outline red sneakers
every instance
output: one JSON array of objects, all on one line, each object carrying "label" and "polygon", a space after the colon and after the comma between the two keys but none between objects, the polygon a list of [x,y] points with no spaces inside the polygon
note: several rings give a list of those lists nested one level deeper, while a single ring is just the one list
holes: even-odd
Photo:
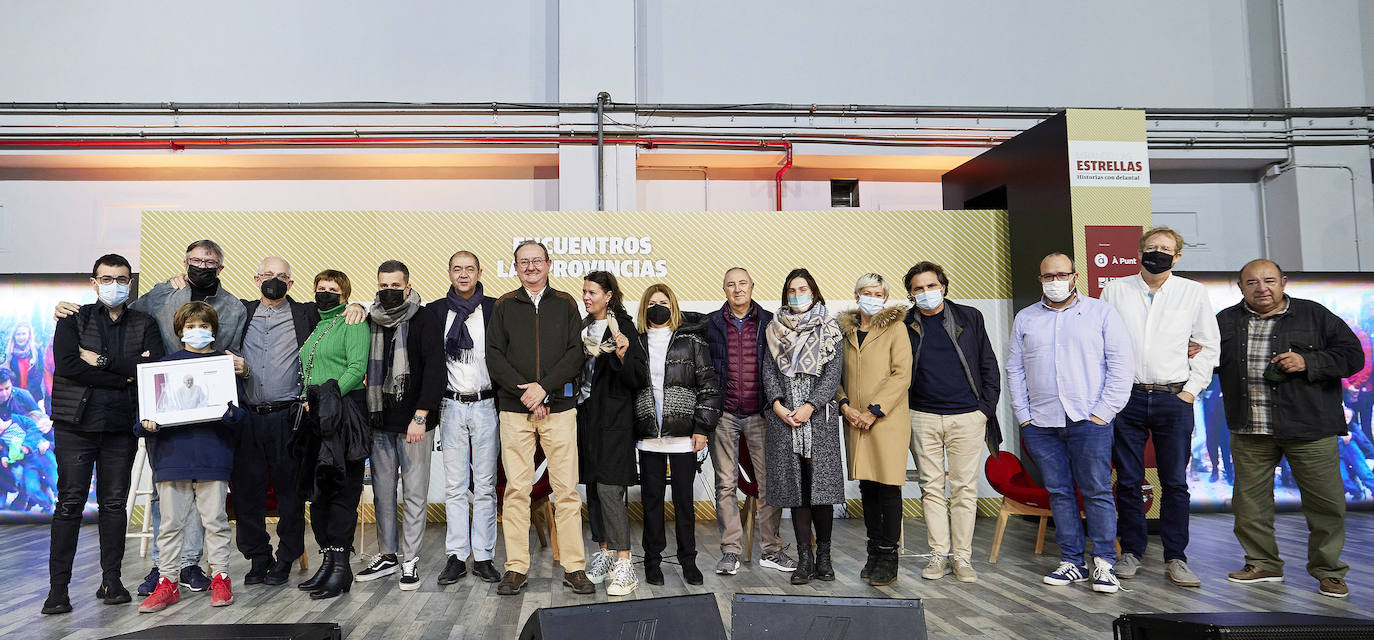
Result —
[{"label": "red sneakers", "polygon": [[159,612],[169,605],[180,601],[180,592],[179,585],[174,581],[163,576],[159,581],[154,591],[139,606],[139,613]]},{"label": "red sneakers", "polygon": [[227,606],[233,603],[234,599],[232,591],[230,579],[226,573],[220,572],[215,575],[211,581],[211,593],[212,595],[211,606],[216,607]]}]

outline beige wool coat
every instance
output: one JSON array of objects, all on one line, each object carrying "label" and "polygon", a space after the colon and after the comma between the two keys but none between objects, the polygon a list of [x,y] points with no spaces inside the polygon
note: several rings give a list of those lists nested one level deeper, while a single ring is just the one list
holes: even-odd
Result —
[{"label": "beige wool coat", "polygon": [[897,304],[883,310],[872,318],[870,330],[861,347],[857,335],[861,319],[857,310],[840,313],[837,318],[844,340],[844,364],[841,384],[837,391],[837,400],[848,403],[861,412],[875,405],[882,414],[869,429],[861,430],[844,420],[849,479],[867,480],[901,487],[906,481],[906,470],[911,431],[908,403],[908,391],[911,383],[913,358],[910,339],[904,323],[905,309]]}]

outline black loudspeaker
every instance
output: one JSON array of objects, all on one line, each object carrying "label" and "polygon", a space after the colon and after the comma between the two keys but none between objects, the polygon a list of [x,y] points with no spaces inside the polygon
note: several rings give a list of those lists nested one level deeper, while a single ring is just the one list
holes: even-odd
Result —
[{"label": "black loudspeaker", "polygon": [[580,640],[590,638],[601,640],[726,640],[725,631],[714,594],[696,594],[682,596],[655,598],[538,609],[529,618],[520,633],[519,640]]},{"label": "black loudspeaker", "polygon": [[103,640],[318,640],[343,640],[342,628],[336,623],[310,623],[306,624],[226,624],[204,625],[166,625],[109,637]]},{"label": "black loudspeaker", "polygon": [[906,599],[784,596],[736,594],[733,601],[732,630],[734,640],[923,640],[927,638],[923,608],[920,599]]},{"label": "black loudspeaker", "polygon": [[1118,617],[1113,624],[1114,639],[1120,640],[1374,640],[1374,620],[1293,613],[1265,612],[1229,612],[1217,613],[1129,614]]}]

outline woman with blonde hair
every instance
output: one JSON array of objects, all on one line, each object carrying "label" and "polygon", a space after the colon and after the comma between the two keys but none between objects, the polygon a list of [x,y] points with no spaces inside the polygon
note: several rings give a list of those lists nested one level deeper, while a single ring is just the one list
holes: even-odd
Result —
[{"label": "woman with blonde hair", "polygon": [[859,576],[874,586],[885,586],[896,580],[898,572],[898,548],[902,522],[902,488],[906,480],[907,447],[910,439],[910,425],[907,398],[912,372],[912,353],[909,338],[903,322],[906,311],[905,304],[889,304],[891,290],[881,274],[869,273],[858,278],[853,292],[859,308],[838,314],[837,321],[844,338],[843,375],[836,397],[847,426],[845,438],[849,479],[859,481],[867,540],[867,560]]},{"label": "woman with blonde hair", "polygon": [[722,399],[708,346],[702,334],[707,323],[701,314],[681,312],[671,288],[662,283],[649,286],[641,297],[638,313],[641,346],[647,354],[649,385],[638,392],[635,405],[635,427],[637,431],[644,521],[645,580],[654,585],[664,584],[660,564],[666,544],[664,517],[664,496],[671,464],[677,555],[685,583],[701,585],[704,577],[695,563],[694,479],[699,466],[696,454],[706,448],[708,434],[712,432],[721,413]]}]

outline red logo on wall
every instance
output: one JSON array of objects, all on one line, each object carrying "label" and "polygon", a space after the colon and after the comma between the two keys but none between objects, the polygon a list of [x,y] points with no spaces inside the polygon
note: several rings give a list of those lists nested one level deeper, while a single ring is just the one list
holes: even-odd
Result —
[{"label": "red logo on wall", "polygon": [[1107,282],[1117,278],[1133,275],[1139,272],[1140,268],[1138,261],[1139,243],[1142,227],[1138,226],[1090,226],[1085,226],[1085,245],[1087,252],[1087,271],[1089,295],[1094,298],[1099,297]]}]

